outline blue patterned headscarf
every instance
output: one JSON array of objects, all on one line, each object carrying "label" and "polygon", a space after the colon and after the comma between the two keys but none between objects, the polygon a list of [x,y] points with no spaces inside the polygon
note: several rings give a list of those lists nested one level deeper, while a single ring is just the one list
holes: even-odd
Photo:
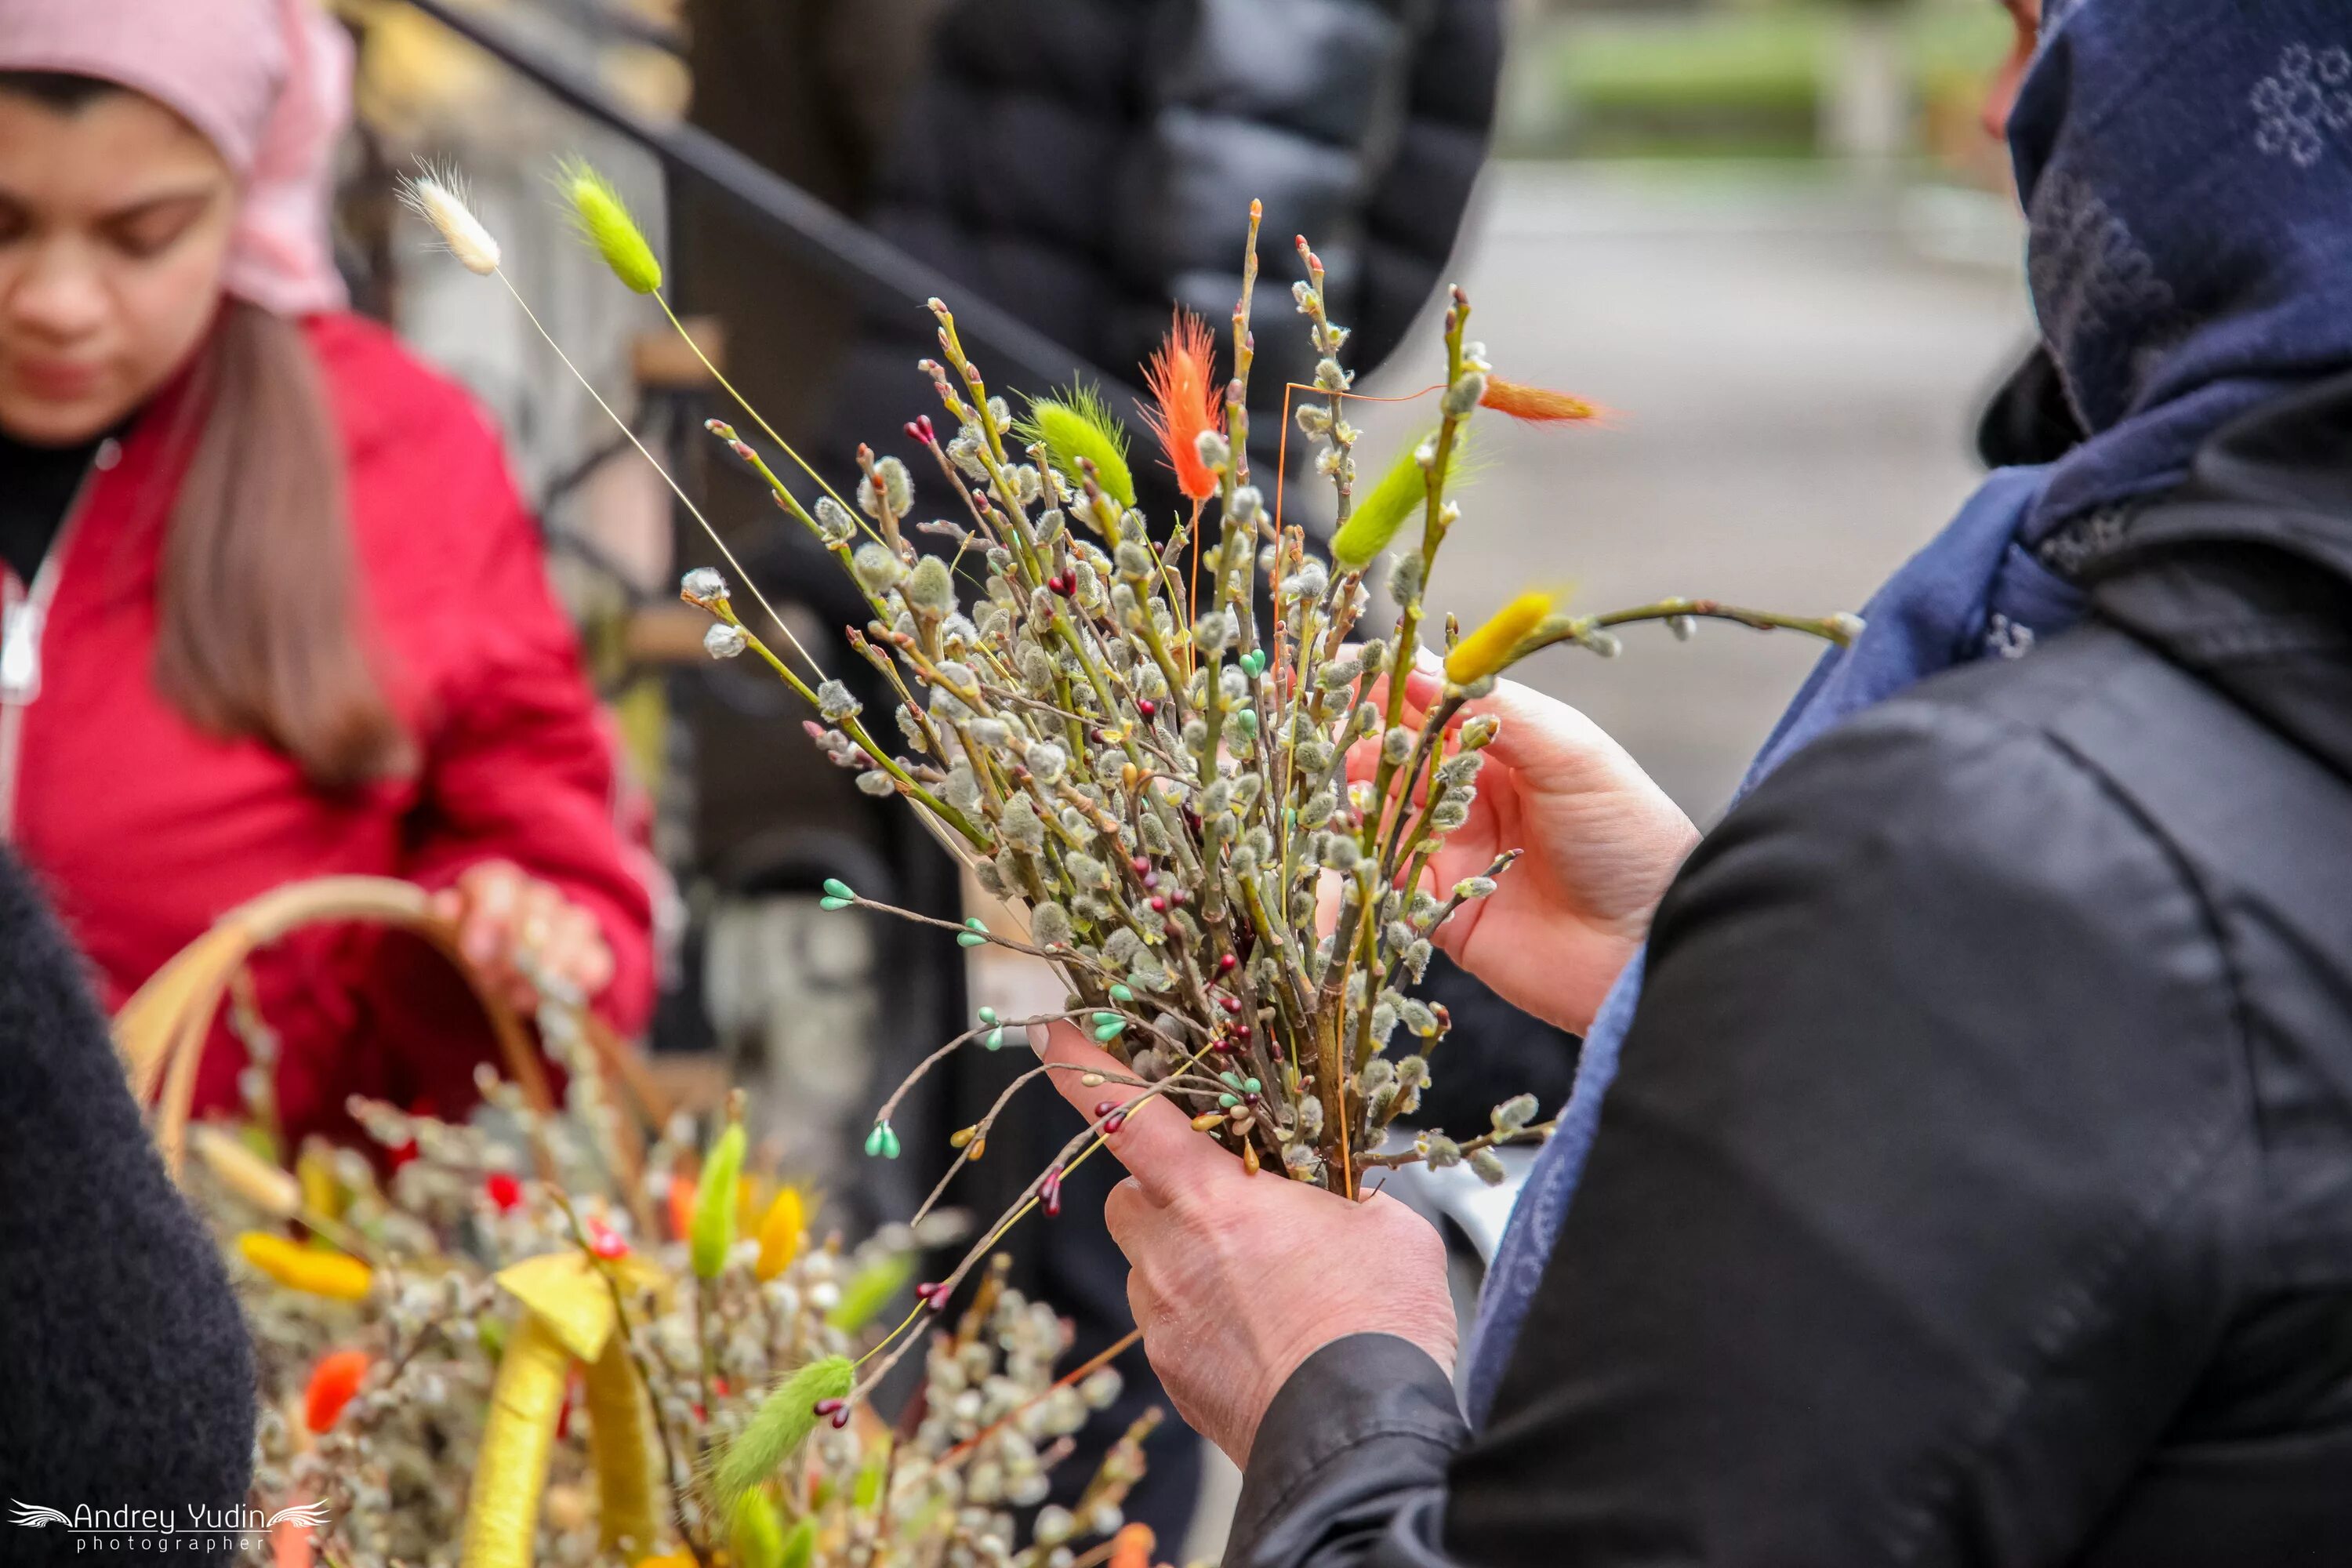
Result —
[{"label": "blue patterned headscarf", "polygon": [[[2352,367],[2352,4],[2345,0],[2047,0],[2041,45],[2011,117],[2009,143],[2029,224],[2028,278],[2042,333],[2088,438],[2053,466],[1997,470],[1949,525],[1864,605],[1867,628],[1853,647],[1825,655],[1751,767],[1739,794],[1835,723],[1944,668],[1981,657],[2020,657],[2081,615],[2081,595],[2036,560],[2032,549],[2064,522],[2179,484],[2200,444],[2234,416],[2299,384]],[[1640,994],[1644,961],[1638,954],[1606,999],[1589,1032],[1559,1131],[1538,1156],[1496,1255],[1464,1363],[1465,1404],[1475,1424],[1485,1420],[1580,1177]]]}]

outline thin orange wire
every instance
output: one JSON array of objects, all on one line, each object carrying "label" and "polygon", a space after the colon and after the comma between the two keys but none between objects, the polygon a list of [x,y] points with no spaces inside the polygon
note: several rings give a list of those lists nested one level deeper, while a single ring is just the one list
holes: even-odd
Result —
[{"label": "thin orange wire", "polygon": [[1283,407],[1282,434],[1278,443],[1277,464],[1277,493],[1275,525],[1278,536],[1283,526],[1286,478],[1286,454],[1288,432],[1291,427],[1291,393],[1296,390],[1311,391],[1320,395],[1379,404],[1401,404],[1413,401],[1445,389],[1446,383],[1433,384],[1412,394],[1379,397],[1347,391],[1329,393],[1311,384],[1286,383]]}]

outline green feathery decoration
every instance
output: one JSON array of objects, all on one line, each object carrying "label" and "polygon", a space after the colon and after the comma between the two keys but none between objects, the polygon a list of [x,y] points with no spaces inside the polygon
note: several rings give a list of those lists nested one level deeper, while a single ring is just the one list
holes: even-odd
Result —
[{"label": "green feathery decoration", "polygon": [[813,1362],[793,1372],[768,1394],[741,1432],[717,1451],[705,1478],[719,1516],[731,1521],[743,1498],[774,1474],[803,1446],[821,1418],[815,1408],[819,1402],[846,1398],[855,1383],[854,1366],[847,1357],[834,1356]]},{"label": "green feathery decoration", "polygon": [[[1427,472],[1416,456],[1422,443],[1434,439],[1434,434],[1407,446],[1369,493],[1358,499],[1350,517],[1332,538],[1331,557],[1344,571],[1362,571],[1388,547],[1408,518],[1424,508],[1427,492]],[[1466,444],[1458,433],[1449,457],[1445,479],[1450,485],[1458,474]]]},{"label": "green feathery decoration", "polygon": [[605,176],[583,161],[572,159],[561,165],[557,178],[580,231],[588,238],[625,287],[639,294],[651,294],[662,286],[662,270],[653,250],[617,190]]},{"label": "green feathery decoration", "polygon": [[785,1539],[778,1568],[810,1568],[814,1559],[816,1535],[816,1520],[812,1516],[803,1516]]},{"label": "green feathery decoration", "polygon": [[1127,509],[1135,506],[1135,491],[1128,459],[1125,432],[1097,393],[1088,386],[1076,385],[1060,397],[1032,399],[1025,417],[1017,426],[1017,433],[1029,443],[1044,445],[1052,466],[1076,486],[1082,480],[1081,458],[1092,464],[1096,481],[1104,493]]},{"label": "green feathery decoration", "polygon": [[843,1284],[839,1301],[827,1316],[828,1325],[846,1334],[856,1334],[903,1290],[912,1277],[917,1264],[911,1253],[890,1253],[859,1269]]},{"label": "green feathery decoration", "polygon": [[734,1511],[731,1529],[732,1562],[740,1568],[782,1568],[786,1546],[782,1522],[774,1504],[768,1495],[756,1488],[745,1493]]},{"label": "green feathery decoration", "polygon": [[737,1236],[738,1181],[748,1139],[741,1122],[731,1121],[720,1134],[707,1157],[697,1187],[690,1230],[690,1257],[694,1272],[701,1279],[715,1279],[723,1269]]}]

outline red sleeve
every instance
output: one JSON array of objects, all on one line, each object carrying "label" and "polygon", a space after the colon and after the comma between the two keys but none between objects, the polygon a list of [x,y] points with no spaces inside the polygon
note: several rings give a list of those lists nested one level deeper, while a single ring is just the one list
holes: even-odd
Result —
[{"label": "red sleeve", "polygon": [[596,916],[615,958],[614,978],[595,1004],[606,1017],[628,1034],[643,1027],[652,1005],[650,857],[621,833],[614,751],[608,726],[583,674],[572,629],[549,588],[538,533],[500,476],[501,504],[488,522],[496,534],[474,580],[461,586],[474,611],[465,618],[476,633],[469,664],[452,678],[445,709],[426,737],[423,802],[413,834],[408,876],[430,889],[446,886],[472,863],[503,858],[552,884]]},{"label": "red sleeve", "polygon": [[[614,978],[593,1005],[625,1036],[641,1032],[651,1014],[655,990],[650,889],[660,873],[642,840],[632,843],[620,828],[615,753],[608,725],[585,679],[572,626],[550,589],[539,535],[512,487],[495,441],[485,430],[462,466],[477,469],[471,476],[442,470],[435,480],[455,528],[454,552],[433,574],[442,604],[430,619],[449,640],[437,660],[445,673],[421,730],[421,796],[409,825],[405,876],[430,889],[448,886],[471,864],[502,858],[554,885],[597,919],[615,961]],[[397,1040],[407,1088],[450,1113],[473,1100],[472,1066],[492,1053],[488,1031],[473,1021],[456,1028],[449,1010],[473,1011],[450,981],[425,984],[412,963],[387,963],[377,989],[386,1040]]]}]

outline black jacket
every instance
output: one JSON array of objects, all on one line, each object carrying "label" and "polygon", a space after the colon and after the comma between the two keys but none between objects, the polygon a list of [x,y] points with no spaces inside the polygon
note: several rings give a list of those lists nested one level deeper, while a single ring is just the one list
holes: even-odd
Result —
[{"label": "black jacket", "polygon": [[1696,852],[1659,910],[1645,990],[1591,1162],[1486,1431],[1466,1435],[1444,1374],[1402,1341],[1364,1336],[1325,1348],[1282,1389],[1255,1442],[1229,1565],[1972,1564],[2208,1568],[2352,1563],[2352,376],[2259,409],[2210,442],[2184,489],[2138,511],[2070,529],[2049,553],[2093,594],[2094,616],[2021,659],[1964,666],[1854,719],[1781,767]]},{"label": "black jacket", "polygon": [[[77,1508],[164,1510],[179,1521],[173,1562],[229,1562],[236,1539],[189,1536],[188,1504],[224,1509],[246,1501],[255,1422],[253,1363],[245,1326],[216,1250],[176,1192],[155,1154],[73,950],[56,927],[14,859],[0,852],[0,1499],[70,1513]],[[0,1522],[0,1561],[12,1564],[75,1561],[153,1542],[154,1537],[77,1536],[59,1527]],[[217,1549],[186,1551],[193,1540]]]},{"label": "black jacket", "polygon": [[[1300,272],[1291,239],[1307,235],[1328,267],[1334,316],[1353,330],[1347,363],[1365,370],[1385,359],[1437,288],[1487,147],[1502,50],[1499,0],[956,0],[941,17],[929,75],[913,89],[864,218],[878,232],[1132,385],[1169,324],[1171,300],[1202,315],[1223,345],[1236,296],[1250,200],[1265,202],[1252,390],[1254,446],[1273,452],[1284,380],[1309,380],[1314,362],[1288,289]],[[836,385],[838,439],[896,447],[905,419],[938,407],[913,359],[935,352],[920,301],[888,301],[848,354]]]}]

